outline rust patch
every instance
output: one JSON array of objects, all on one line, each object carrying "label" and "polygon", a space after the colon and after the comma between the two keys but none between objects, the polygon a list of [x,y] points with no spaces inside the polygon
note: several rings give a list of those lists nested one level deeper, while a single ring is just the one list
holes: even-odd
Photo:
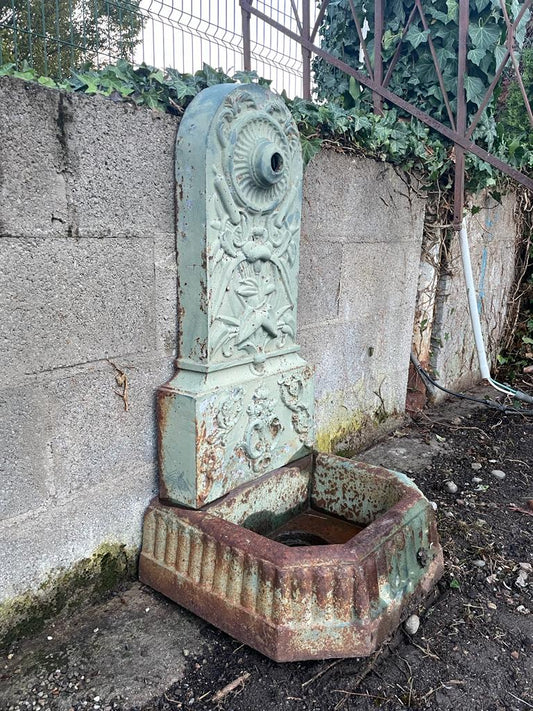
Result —
[{"label": "rust patch", "polygon": [[[330,456],[320,466],[331,465],[330,476],[362,473],[373,474],[381,485],[395,483],[400,499],[356,534],[352,523],[345,521],[353,533],[345,543],[297,547],[290,547],[216,516],[217,504],[209,504],[201,511],[167,506],[154,499],[146,515],[140,566],[141,580],[238,639],[277,661],[370,655],[389,636],[414,605],[426,595],[442,574],[443,562],[433,511],[419,490],[407,480],[382,468],[352,462],[351,473],[343,459]],[[229,505],[240,495],[239,503],[249,501],[255,484],[237,494],[233,492],[225,497]],[[261,478],[267,483],[272,473]]]}]

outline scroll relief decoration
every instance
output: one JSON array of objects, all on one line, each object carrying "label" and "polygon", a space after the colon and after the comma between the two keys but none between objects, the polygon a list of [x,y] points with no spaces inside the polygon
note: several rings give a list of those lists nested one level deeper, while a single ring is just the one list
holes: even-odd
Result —
[{"label": "scroll relief decoration", "polygon": [[274,96],[261,105],[257,96],[242,90],[228,97],[218,125],[216,135],[220,150],[220,161],[216,161],[213,170],[210,213],[216,216],[209,224],[209,278],[213,287],[212,296],[210,356],[213,363],[252,357],[253,367],[260,371],[265,358],[294,344],[296,315],[296,289],[298,274],[298,236],[300,221],[300,210],[298,186],[301,163],[297,130],[283,103]]},{"label": "scroll relief decoration", "polygon": [[309,379],[312,374],[310,368],[306,368],[302,375],[288,375],[284,376],[278,381],[280,388],[281,400],[292,412],[292,425],[294,430],[300,437],[300,441],[307,446],[313,447],[313,419],[309,410],[302,402],[302,398],[305,385],[305,379]]}]

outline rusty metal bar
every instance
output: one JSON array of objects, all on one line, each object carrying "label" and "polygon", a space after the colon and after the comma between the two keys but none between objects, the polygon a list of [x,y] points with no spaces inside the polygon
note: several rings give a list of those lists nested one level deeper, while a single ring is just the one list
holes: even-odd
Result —
[{"label": "rusty metal bar", "polygon": [[527,188],[533,191],[533,180],[500,159],[478,146],[464,135],[460,134],[423,111],[403,99],[357,70],[313,44],[309,42],[263,13],[252,7],[249,0],[240,0],[242,6],[252,14],[293,39],[304,46],[312,52],[356,79],[362,84],[378,94],[386,100],[404,110],[466,150],[474,154],[494,167],[508,175]]},{"label": "rusty metal bar", "polygon": [[[374,7],[375,7],[374,26],[374,81],[381,87],[383,80],[383,65],[382,46],[384,22],[384,0],[375,0]],[[373,98],[374,113],[381,115],[383,112],[383,98],[379,93],[375,92]]]},{"label": "rusty metal bar", "polygon": [[[457,115],[456,122],[457,132],[464,137],[466,132],[467,112],[467,104],[465,92],[465,80],[467,68],[466,64],[467,54],[467,38],[469,18],[469,2],[460,2],[459,7],[459,42],[457,84]],[[454,209],[454,229],[458,231],[461,227],[464,203],[464,170],[465,164],[463,147],[456,144],[455,151]]]},{"label": "rusty metal bar", "polygon": [[[245,71],[251,71],[251,36],[250,32],[251,16],[250,11],[243,7],[243,3],[241,2],[242,27],[243,47],[243,65]],[[250,0],[250,6],[252,1],[254,0]]]},{"label": "rusty metal bar", "polygon": [[300,20],[297,7],[295,0],[290,0],[295,19],[299,30],[302,35],[303,33],[303,28],[302,23]]},{"label": "rusty metal bar", "polygon": [[531,126],[533,127],[533,114],[520,72],[520,68],[514,52],[513,43],[514,30],[511,25],[510,19],[504,2],[500,0],[501,7],[508,30],[508,33],[511,37],[508,47],[515,72],[516,76],[524,101],[525,106],[527,111]]},{"label": "rusty metal bar", "polygon": [[439,84],[450,122],[450,125],[455,129],[455,124],[452,110],[446,89],[433,42],[430,35],[430,30],[422,7],[421,0],[415,0],[416,7],[418,8],[424,30],[428,32],[428,43],[437,74]]},{"label": "rusty metal bar", "polygon": [[[303,95],[305,99],[311,99],[311,50],[302,43],[302,61]],[[302,0],[302,39],[309,43],[310,43],[310,0]]]},{"label": "rusty metal bar", "polygon": [[[403,43],[403,41],[412,22],[417,9],[415,4],[411,11],[406,24],[402,32],[402,35],[400,39],[397,47],[390,63],[385,77],[383,82],[383,86],[387,87],[390,81],[392,74],[400,55]],[[353,3],[353,0],[349,1]]]},{"label": "rusty metal bar", "polygon": [[327,8],[329,4],[330,0],[323,0],[314,26],[310,38],[311,42],[314,42],[315,39],[325,14]]},{"label": "rusty metal bar", "polygon": [[374,74],[371,62],[368,53],[365,41],[362,33],[362,29],[358,18],[355,6],[353,0],[349,0],[351,10],[355,24],[361,47],[365,61],[365,64],[370,77],[373,78]]},{"label": "rusty metal bar", "polygon": [[489,101],[505,67],[510,56],[510,45],[512,44],[514,33],[523,16],[532,4],[533,0],[526,0],[511,27],[511,34],[508,33],[507,42],[508,48],[504,57],[498,68],[494,77],[487,91],[483,100],[471,122],[466,135],[470,139]]}]

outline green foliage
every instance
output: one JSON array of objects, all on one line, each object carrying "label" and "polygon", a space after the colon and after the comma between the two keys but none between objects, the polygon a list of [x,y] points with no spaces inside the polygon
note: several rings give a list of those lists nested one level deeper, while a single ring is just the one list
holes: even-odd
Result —
[{"label": "green foliage", "polygon": [[[529,127],[529,119],[519,84],[516,79],[510,83],[503,109],[500,115],[500,119],[506,132],[531,140],[533,134],[533,130]],[[526,94],[529,98],[530,102],[533,102],[533,48],[528,48],[523,51],[521,59],[521,73]]]},{"label": "green foliage", "polygon": [[140,41],[140,31],[143,25],[143,17],[139,10],[140,0],[53,0],[0,0],[0,63],[13,63],[20,67],[25,60],[38,74],[49,77],[60,78],[70,73],[71,69],[85,63],[89,66],[102,57],[125,58],[133,56],[133,51]]},{"label": "green foliage", "polygon": [[[385,153],[385,157],[408,167],[418,160],[427,166],[430,181],[449,171],[450,143],[442,137],[421,128],[417,121],[397,109],[386,109],[383,119],[373,119],[372,129],[368,136],[363,133],[358,135],[370,149]],[[499,3],[492,0],[470,0],[470,19],[467,42],[467,72],[465,78],[468,118],[474,117],[505,54],[506,23]],[[424,29],[419,13],[415,13],[413,22],[405,36],[396,66],[391,76],[389,89],[443,123],[450,125],[447,106],[438,79],[428,40],[428,31]],[[497,110],[501,87],[497,88],[472,136],[477,143],[519,169],[533,170],[533,132],[526,133],[525,107],[516,85],[510,86],[506,122],[497,123]],[[457,111],[458,0],[423,0],[422,4],[425,12],[452,114]],[[321,29],[322,48],[368,76],[349,0],[331,0]],[[319,98],[370,118],[372,111],[372,94],[352,78],[318,57],[313,63]],[[412,0],[392,0],[385,4],[384,32],[382,50],[385,72],[399,45],[403,30],[413,6]],[[467,159],[466,187],[473,191],[496,184],[500,177],[492,167],[470,154]],[[366,41],[369,60],[373,64],[374,44],[374,5],[363,0],[353,0],[361,27],[369,25]],[[516,35],[517,50],[523,45],[530,10],[519,23]],[[525,66],[530,96],[533,96],[533,62],[528,56]],[[507,10],[511,19],[515,18],[521,5],[514,0],[507,0]],[[414,148],[411,139],[418,137],[422,145]],[[391,123],[405,121],[403,128]],[[511,124],[522,130],[509,131]]]}]

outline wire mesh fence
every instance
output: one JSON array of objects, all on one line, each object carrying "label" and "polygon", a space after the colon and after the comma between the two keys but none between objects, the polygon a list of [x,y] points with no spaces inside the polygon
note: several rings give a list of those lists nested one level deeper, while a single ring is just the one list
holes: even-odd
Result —
[{"label": "wire mesh fence", "polygon": [[[160,68],[172,67],[182,72],[193,72],[201,68],[204,62],[230,74],[243,68],[242,18],[238,0],[0,0],[0,64],[10,62],[22,68],[25,62],[40,74],[59,79],[86,65],[98,68],[122,58],[137,64],[145,63]],[[272,87],[278,91],[285,90],[289,96],[302,95],[302,50],[297,42],[253,17],[250,29],[252,65],[259,75],[272,80]],[[302,17],[302,0],[256,0],[257,7],[280,23],[298,33],[300,28],[296,16]]]}]

